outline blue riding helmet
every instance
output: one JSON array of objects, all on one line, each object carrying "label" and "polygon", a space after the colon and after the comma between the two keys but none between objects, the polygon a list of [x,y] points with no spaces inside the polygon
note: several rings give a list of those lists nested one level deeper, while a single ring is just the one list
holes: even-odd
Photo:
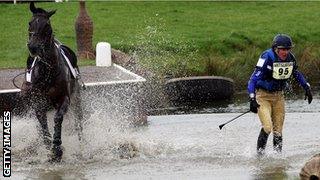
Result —
[{"label": "blue riding helmet", "polygon": [[280,48],[289,49],[293,47],[293,45],[291,37],[285,34],[277,34],[274,38],[272,44],[272,48]]}]

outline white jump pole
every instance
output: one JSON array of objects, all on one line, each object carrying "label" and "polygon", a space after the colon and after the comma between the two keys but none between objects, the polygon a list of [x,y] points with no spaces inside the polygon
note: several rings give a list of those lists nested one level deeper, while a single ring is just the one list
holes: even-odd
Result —
[{"label": "white jump pole", "polygon": [[99,42],[96,47],[96,66],[103,66],[107,67],[111,66],[111,45],[109,43],[105,42]]}]

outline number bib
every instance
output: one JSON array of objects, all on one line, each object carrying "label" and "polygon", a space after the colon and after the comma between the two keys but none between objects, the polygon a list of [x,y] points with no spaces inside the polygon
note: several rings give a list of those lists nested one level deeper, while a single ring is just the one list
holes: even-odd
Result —
[{"label": "number bib", "polygon": [[277,62],[273,63],[273,75],[272,75],[274,79],[280,79],[278,80],[286,79],[290,78],[291,74],[292,74],[293,68],[294,63],[292,62]]}]

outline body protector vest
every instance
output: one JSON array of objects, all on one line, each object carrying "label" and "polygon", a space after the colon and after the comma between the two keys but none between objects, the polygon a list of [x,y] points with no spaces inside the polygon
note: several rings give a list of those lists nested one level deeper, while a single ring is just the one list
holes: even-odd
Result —
[{"label": "body protector vest", "polygon": [[262,53],[256,66],[256,68],[250,79],[248,88],[250,92],[254,93],[256,88],[263,89],[272,92],[278,91],[282,91],[285,87],[288,79],[292,76],[297,67],[296,66],[296,61],[294,55],[290,52],[285,60],[280,60],[276,54],[273,49],[269,49]]}]

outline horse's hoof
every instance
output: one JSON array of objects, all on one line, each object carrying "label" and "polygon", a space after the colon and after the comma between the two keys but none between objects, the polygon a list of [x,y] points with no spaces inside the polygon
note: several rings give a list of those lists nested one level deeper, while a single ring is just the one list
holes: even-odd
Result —
[{"label": "horse's hoof", "polygon": [[53,146],[51,150],[52,154],[50,159],[49,162],[60,162],[62,158],[63,152],[63,150],[61,146]]},{"label": "horse's hoof", "polygon": [[61,157],[63,154],[63,148],[60,146],[55,146],[55,144],[52,148],[52,151],[53,155]]},{"label": "horse's hoof", "polygon": [[52,155],[48,161],[50,163],[60,163],[62,158],[60,157],[56,157]]}]

